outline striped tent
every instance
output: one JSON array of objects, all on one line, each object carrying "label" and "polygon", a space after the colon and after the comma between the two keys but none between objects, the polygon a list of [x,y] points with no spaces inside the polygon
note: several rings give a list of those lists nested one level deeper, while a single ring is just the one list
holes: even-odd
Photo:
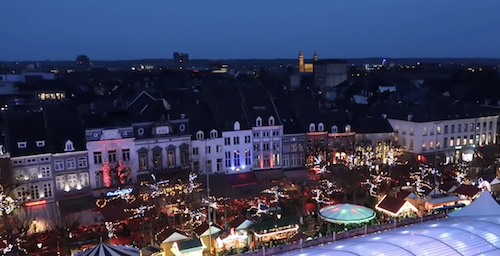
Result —
[{"label": "striped tent", "polygon": [[100,244],[94,247],[88,249],[77,254],[75,255],[78,256],[139,256],[139,251],[136,249],[131,247],[119,246],[112,246],[102,243],[100,243]]}]

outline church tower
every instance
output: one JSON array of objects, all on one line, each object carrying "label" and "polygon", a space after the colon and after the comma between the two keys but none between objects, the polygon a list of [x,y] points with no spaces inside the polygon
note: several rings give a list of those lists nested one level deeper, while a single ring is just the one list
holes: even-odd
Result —
[{"label": "church tower", "polygon": [[298,66],[299,72],[303,72],[305,71],[304,58],[302,51],[300,51],[298,57]]},{"label": "church tower", "polygon": [[318,61],[318,56],[316,51],[314,52],[313,61],[316,62]]}]

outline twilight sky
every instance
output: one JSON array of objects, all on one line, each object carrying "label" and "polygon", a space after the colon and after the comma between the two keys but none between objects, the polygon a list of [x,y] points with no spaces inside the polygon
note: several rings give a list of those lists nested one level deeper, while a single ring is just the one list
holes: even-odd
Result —
[{"label": "twilight sky", "polygon": [[320,58],[405,57],[490,57],[500,58],[500,0],[318,0],[255,0],[251,1],[231,0],[87,0],[83,1],[67,0],[0,0],[0,60],[73,60],[78,54],[86,54],[91,59],[116,59],[171,58],[174,51],[187,52],[193,58],[295,58],[301,48],[308,59],[316,49]]}]

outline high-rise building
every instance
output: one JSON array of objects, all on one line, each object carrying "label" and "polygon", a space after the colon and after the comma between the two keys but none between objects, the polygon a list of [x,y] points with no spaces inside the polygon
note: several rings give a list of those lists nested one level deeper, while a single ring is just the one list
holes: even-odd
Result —
[{"label": "high-rise building", "polygon": [[174,62],[174,67],[175,69],[182,70],[186,68],[188,64],[189,60],[189,55],[186,53],[184,53],[174,52],[173,56]]}]

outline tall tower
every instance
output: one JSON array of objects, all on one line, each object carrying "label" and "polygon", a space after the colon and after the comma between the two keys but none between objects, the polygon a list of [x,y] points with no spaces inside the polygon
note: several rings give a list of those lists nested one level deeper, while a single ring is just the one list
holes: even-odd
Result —
[{"label": "tall tower", "polygon": [[301,51],[299,52],[298,61],[299,63],[298,64],[299,72],[304,72],[305,70],[304,59],[303,52]]},{"label": "tall tower", "polygon": [[314,52],[313,61],[316,62],[318,61],[318,56],[316,51]]}]

